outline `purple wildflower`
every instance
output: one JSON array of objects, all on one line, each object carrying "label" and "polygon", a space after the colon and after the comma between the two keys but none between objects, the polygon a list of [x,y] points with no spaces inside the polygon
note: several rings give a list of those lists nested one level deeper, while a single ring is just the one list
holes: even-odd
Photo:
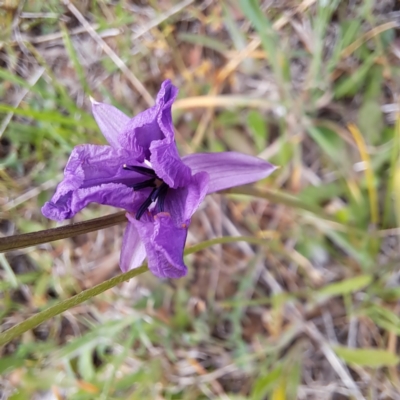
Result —
[{"label": "purple wildflower", "polygon": [[131,119],[113,106],[95,102],[93,104],[93,114],[100,128],[110,145],[81,145],[74,148],[64,171],[64,179],[58,186],[52,199],[43,206],[42,212],[46,217],[58,221],[73,217],[80,210],[92,202],[114,206],[127,210],[128,224],[124,236],[120,262],[121,268],[124,272],[141,265],[147,253],[149,270],[158,277],[178,278],[186,275],[187,269],[183,261],[183,252],[191,217],[207,194],[232,187],[253,182],[264,178],[274,171],[274,166],[258,158],[234,152],[195,154],[180,158],[174,139],[174,131],[171,114],[171,107],[177,95],[177,90],[168,79],[162,85],[157,97],[155,105]]}]

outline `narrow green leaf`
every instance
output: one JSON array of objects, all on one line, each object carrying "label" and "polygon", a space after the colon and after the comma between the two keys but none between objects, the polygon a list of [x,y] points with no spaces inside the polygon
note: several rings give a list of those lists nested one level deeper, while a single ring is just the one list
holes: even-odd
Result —
[{"label": "narrow green leaf", "polygon": [[400,319],[395,313],[388,309],[378,305],[373,305],[366,310],[361,313],[365,314],[364,313],[380,327],[388,331],[388,332],[392,332],[399,336],[400,336]]},{"label": "narrow green leaf", "polygon": [[0,68],[0,78],[5,80],[6,81],[11,82],[24,88],[28,89],[32,92],[40,95],[44,97],[44,91],[40,90],[38,86],[33,85],[33,86],[26,80],[19,77],[15,75],[9,71],[3,68]]},{"label": "narrow green leaf", "polygon": [[358,119],[358,125],[361,131],[365,136],[369,143],[378,145],[381,138],[381,134],[384,124],[383,118],[383,114],[380,107],[380,102],[377,100],[366,100],[362,105],[359,110]]},{"label": "narrow green leaf", "polygon": [[260,37],[262,45],[266,51],[268,59],[273,69],[275,75],[281,84],[284,82],[284,77],[281,63],[284,59],[284,57],[279,50],[279,39],[277,33],[276,33],[270,20],[266,17],[261,9],[257,0],[240,0],[239,4],[243,12],[253,25]]},{"label": "narrow green leaf", "polygon": [[[223,16],[224,24],[231,38],[235,48],[240,51],[246,48],[247,45],[245,35],[241,30],[236,19],[233,14],[232,10],[228,6],[228,4],[222,3],[223,7]],[[242,62],[246,64],[251,64],[251,59],[246,59]]]},{"label": "narrow green leaf", "polygon": [[67,29],[65,23],[60,23],[62,32],[64,44],[68,54],[73,64],[79,78],[80,83],[86,94],[91,95],[91,91],[86,79],[84,69],[79,61],[78,56],[72,42]]},{"label": "narrow green leaf", "polygon": [[342,36],[342,40],[340,42],[341,46],[344,48],[348,46],[358,38],[360,34],[359,31],[360,29],[362,24],[362,20],[358,19],[352,19],[350,20],[345,20],[341,25]]},{"label": "narrow green leaf", "polygon": [[25,364],[25,360],[21,358],[16,357],[15,355],[12,356],[4,357],[0,359],[0,374],[2,375],[7,372],[9,372],[17,368],[21,367]]},{"label": "narrow green leaf", "polygon": [[333,231],[330,227],[326,229],[324,229],[324,233],[338,246],[349,255],[359,262],[359,263],[364,270],[368,270],[373,264],[373,261],[369,255],[367,251],[361,251],[360,246],[356,247],[353,243],[349,238],[348,235],[345,235],[340,232]]},{"label": "narrow green leaf", "polygon": [[67,125],[77,126],[90,128],[95,130],[96,125],[93,119],[89,118],[84,111],[81,111],[81,118],[66,117],[61,115],[57,112],[53,111],[38,111],[32,110],[28,108],[17,108],[4,104],[0,104],[0,112],[12,112],[15,114],[27,117],[46,122],[52,122],[61,123]]},{"label": "narrow green leaf", "polygon": [[81,350],[78,358],[77,365],[77,370],[80,375],[86,382],[90,382],[94,378],[96,374],[95,369],[93,362],[93,354],[92,350],[85,349],[87,350]]},{"label": "narrow green leaf", "polygon": [[336,86],[334,90],[334,95],[335,99],[339,99],[346,96],[352,96],[356,94],[365,83],[366,77],[370,69],[375,61],[376,55],[373,53],[368,57],[360,67],[349,76],[342,79]]},{"label": "narrow green leaf", "polygon": [[133,324],[137,318],[136,315],[117,320],[109,321],[98,326],[82,336],[77,338],[70,342],[57,352],[55,356],[58,359],[64,358],[69,360],[79,355],[80,351],[93,351],[98,344],[115,340],[116,335],[129,325]]},{"label": "narrow green leaf", "polygon": [[341,165],[343,162],[343,155],[345,150],[343,141],[341,139],[335,132],[330,129],[326,127],[315,126],[309,126],[307,130],[309,134],[312,138],[330,158],[336,163]]},{"label": "narrow green leaf", "polygon": [[253,400],[260,400],[264,399],[267,393],[280,378],[282,376],[283,368],[281,364],[265,375],[259,377],[254,384],[252,393],[251,398]]},{"label": "narrow green leaf", "polygon": [[327,64],[327,70],[329,74],[333,72],[336,68],[342,56],[342,52],[344,48],[351,44],[357,37],[359,35],[358,32],[361,26],[361,20],[354,19],[350,21],[344,21],[339,27],[338,37],[331,57]]},{"label": "narrow green leaf", "polygon": [[268,128],[266,123],[265,118],[259,111],[255,110],[250,110],[247,116],[247,124],[253,136],[254,141],[257,147],[257,150],[260,152],[265,149],[266,143],[268,139]]},{"label": "narrow green leaf", "polygon": [[400,359],[397,355],[385,350],[375,349],[354,349],[341,346],[336,346],[332,348],[340,358],[341,357],[347,364],[351,365],[355,365],[363,367],[379,368],[385,366],[395,366],[399,363]]},{"label": "narrow green leaf", "polygon": [[310,64],[309,75],[314,82],[313,87],[320,87],[324,84],[326,84],[325,74],[324,51],[326,40],[326,31],[332,16],[339,3],[338,0],[324,2],[321,1],[317,2],[317,17],[313,21],[313,44],[312,59]]},{"label": "narrow green leaf", "polygon": [[317,293],[318,295],[329,296],[339,296],[349,294],[360,290],[372,282],[372,277],[369,275],[363,275],[352,278],[339,282],[328,285],[321,289]]}]

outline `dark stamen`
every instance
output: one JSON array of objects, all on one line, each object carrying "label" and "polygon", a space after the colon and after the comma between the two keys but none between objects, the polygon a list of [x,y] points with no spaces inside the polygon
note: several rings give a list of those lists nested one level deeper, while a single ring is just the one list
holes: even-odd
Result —
[{"label": "dark stamen", "polygon": [[158,189],[156,188],[154,188],[148,197],[139,208],[136,214],[136,220],[140,220],[141,217],[152,203],[152,197],[153,193]]},{"label": "dark stamen", "polygon": [[151,187],[155,188],[156,187],[155,180],[154,178],[141,182],[137,183],[133,185],[132,186],[135,191],[137,191],[146,188]]},{"label": "dark stamen", "polygon": [[149,168],[138,166],[132,166],[124,164],[123,167],[123,169],[133,171],[138,173],[144,175],[152,177],[156,177],[155,171]]},{"label": "dark stamen", "polygon": [[[136,214],[136,220],[140,220],[141,217],[151,204],[151,203],[156,201],[157,199],[157,212],[163,212],[164,210],[164,204],[166,195],[169,188],[167,184],[164,182],[162,182],[161,185],[156,188],[153,189],[148,197],[139,208],[139,209]],[[151,181],[146,181],[149,182]]]},{"label": "dark stamen", "polygon": [[161,184],[152,195],[151,198],[153,202],[160,196],[163,191],[165,191],[165,188],[168,188],[167,184],[163,182]]},{"label": "dark stamen", "polygon": [[165,183],[165,185],[162,190],[159,194],[157,202],[157,212],[163,212],[164,210],[164,205],[165,199],[168,191],[168,187]]}]

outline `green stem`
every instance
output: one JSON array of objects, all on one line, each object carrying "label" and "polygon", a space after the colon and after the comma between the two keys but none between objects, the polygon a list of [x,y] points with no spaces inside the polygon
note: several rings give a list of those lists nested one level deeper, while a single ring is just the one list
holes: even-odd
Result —
[{"label": "green stem", "polygon": [[47,320],[62,313],[67,310],[78,305],[91,298],[107,290],[148,270],[147,266],[145,265],[138,268],[119,275],[97,285],[89,289],[85,290],[74,296],[44,310],[32,316],[20,323],[0,334],[0,347],[27,331],[36,327]]},{"label": "green stem", "polygon": [[[80,293],[72,297],[46,309],[34,315],[0,334],[0,346],[4,345],[23,333],[36,327],[47,320],[75,306],[80,304],[89,299],[119,284],[143,273],[149,270],[146,264],[142,266],[112,278]],[[252,237],[223,237],[206,241],[190,247],[185,250],[185,254],[191,254],[202,250],[213,245],[231,243],[242,241],[254,244],[264,245],[268,242],[264,239]]]}]

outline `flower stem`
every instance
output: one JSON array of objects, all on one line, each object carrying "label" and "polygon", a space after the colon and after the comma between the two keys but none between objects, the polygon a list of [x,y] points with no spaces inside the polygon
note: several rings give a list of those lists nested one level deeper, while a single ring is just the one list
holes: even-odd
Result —
[{"label": "flower stem", "polygon": [[[62,301],[34,315],[0,334],[0,346],[4,345],[23,333],[36,327],[51,318],[64,312],[65,311],[90,299],[121,283],[148,271],[147,264],[112,278],[80,293],[68,299]],[[254,244],[265,245],[267,240],[254,237],[226,237],[218,238],[206,241],[190,247],[185,250],[185,254],[191,254],[217,244],[223,244],[243,241]]]},{"label": "flower stem", "polygon": [[[24,234],[17,235],[0,238],[0,253],[32,246],[79,235],[106,228],[126,221],[125,212],[119,212],[114,214],[82,222],[76,223],[66,226]],[[238,194],[267,199],[272,202],[285,205],[289,207],[301,209],[313,213],[314,215],[329,221],[332,221],[341,226],[344,230],[355,229],[351,227],[338,223],[335,218],[324,212],[320,207],[306,203],[295,197],[282,191],[266,189],[260,190],[251,186],[242,186],[223,191],[222,193],[229,194]]]},{"label": "flower stem", "polygon": [[0,238],[0,253],[32,246],[41,244],[57,240],[76,236],[116,225],[126,221],[125,212],[120,212],[98,218],[92,219],[88,221],[80,222],[65,226],[29,233],[16,235]]},{"label": "flower stem", "polygon": [[34,315],[0,334],[0,346],[4,345],[16,337],[31,329],[36,327],[47,320],[62,313],[67,310],[107,290],[148,270],[147,265],[143,265],[138,268],[119,275],[97,285],[89,289],[85,290],[74,296],[44,310]]}]

